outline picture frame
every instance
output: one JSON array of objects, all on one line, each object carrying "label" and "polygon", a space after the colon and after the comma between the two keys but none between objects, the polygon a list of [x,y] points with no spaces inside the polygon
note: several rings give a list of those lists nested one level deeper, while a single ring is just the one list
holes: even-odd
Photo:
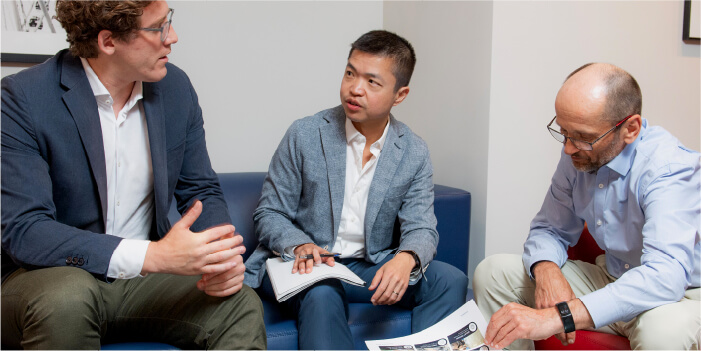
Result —
[{"label": "picture frame", "polygon": [[685,0],[684,3],[683,37],[682,39],[685,43],[696,44],[701,44],[701,0]]},{"label": "picture frame", "polygon": [[55,0],[2,0],[0,4],[0,14],[2,18],[2,29],[1,34],[2,46],[0,54],[0,60],[6,62],[41,63],[69,45],[66,40],[66,33],[55,18]]}]

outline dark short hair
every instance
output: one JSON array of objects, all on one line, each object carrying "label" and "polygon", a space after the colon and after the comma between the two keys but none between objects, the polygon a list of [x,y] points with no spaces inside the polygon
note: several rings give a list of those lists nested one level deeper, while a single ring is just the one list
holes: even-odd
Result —
[{"label": "dark short hair", "polygon": [[[639,85],[633,76],[621,68],[611,65],[605,64],[606,68],[602,69],[601,77],[606,87],[606,101],[602,118],[605,121],[616,123],[628,116],[642,113],[642,94]],[[567,77],[566,81],[581,71],[591,66],[596,65],[595,63],[589,63],[580,67],[574,71]]]},{"label": "dark short hair", "polygon": [[408,85],[412,76],[416,61],[415,53],[411,44],[405,39],[392,32],[381,30],[374,30],[364,34],[354,42],[352,43],[348,58],[350,58],[353,52],[356,50],[379,56],[391,58],[394,62],[393,68],[392,72],[396,79],[396,83],[394,89],[396,91],[400,88]]},{"label": "dark short hair", "polygon": [[91,58],[97,57],[98,53],[97,38],[100,31],[108,29],[116,40],[129,41],[140,27],[140,17],[143,13],[143,9],[153,1],[133,1],[129,0],[117,1],[77,1],[59,0],[56,5],[56,18],[66,31],[71,53],[76,57]]}]

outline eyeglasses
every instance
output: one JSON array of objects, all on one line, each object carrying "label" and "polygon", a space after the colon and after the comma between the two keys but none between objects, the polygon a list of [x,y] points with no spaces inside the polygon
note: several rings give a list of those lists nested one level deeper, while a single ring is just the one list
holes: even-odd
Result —
[{"label": "eyeglasses", "polygon": [[619,122],[605,133],[593,141],[589,142],[575,139],[564,135],[560,132],[552,128],[551,125],[555,123],[556,115],[547,126],[547,128],[552,136],[559,142],[565,144],[568,138],[576,148],[583,151],[589,151],[593,150],[593,145],[595,143],[603,138],[615,129],[620,126],[631,117],[634,115],[630,115],[625,118]]},{"label": "eyeglasses", "polygon": [[160,39],[163,43],[167,39],[170,29],[172,21],[172,17],[175,9],[169,8],[168,19],[163,25],[162,27],[158,28],[140,28],[141,30],[153,32],[161,32]]}]

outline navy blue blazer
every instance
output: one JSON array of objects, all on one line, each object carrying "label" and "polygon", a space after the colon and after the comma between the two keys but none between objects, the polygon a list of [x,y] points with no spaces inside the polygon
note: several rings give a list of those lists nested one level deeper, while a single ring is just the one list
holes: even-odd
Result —
[{"label": "navy blue blazer", "polygon": [[[98,107],[80,60],[64,50],[46,62],[2,79],[1,160],[2,274],[4,279],[19,266],[29,269],[75,265],[105,281],[110,259],[121,238],[105,234],[107,191],[105,158]],[[186,74],[174,65],[168,64],[166,77],[157,83],[143,83],[143,106],[145,112],[153,167],[155,215],[150,238],[156,240],[165,235],[171,227],[167,215],[174,194],[181,214],[197,198],[203,202],[203,212],[191,230],[198,231],[231,221],[216,175],[211,166],[206,147],[202,115],[197,96]]]}]

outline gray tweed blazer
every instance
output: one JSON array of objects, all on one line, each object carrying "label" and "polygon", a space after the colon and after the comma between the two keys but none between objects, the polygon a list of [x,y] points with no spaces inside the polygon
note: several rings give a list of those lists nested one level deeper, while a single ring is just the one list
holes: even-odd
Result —
[{"label": "gray tweed blazer", "polygon": [[[338,234],[344,197],[346,162],[345,114],[341,105],[294,122],[285,134],[272,159],[262,190],[262,195],[254,214],[255,231],[260,244],[247,260],[244,283],[254,288],[259,287],[264,276],[266,259],[283,253],[285,248],[311,242],[330,251]],[[433,207],[434,197],[430,156],[426,143],[405,125],[391,116],[390,128],[371,183],[365,218],[365,260],[377,264],[393,251],[408,250],[417,253],[423,272],[435,255],[438,242],[437,223]],[[394,231],[396,222],[399,230]]]}]

